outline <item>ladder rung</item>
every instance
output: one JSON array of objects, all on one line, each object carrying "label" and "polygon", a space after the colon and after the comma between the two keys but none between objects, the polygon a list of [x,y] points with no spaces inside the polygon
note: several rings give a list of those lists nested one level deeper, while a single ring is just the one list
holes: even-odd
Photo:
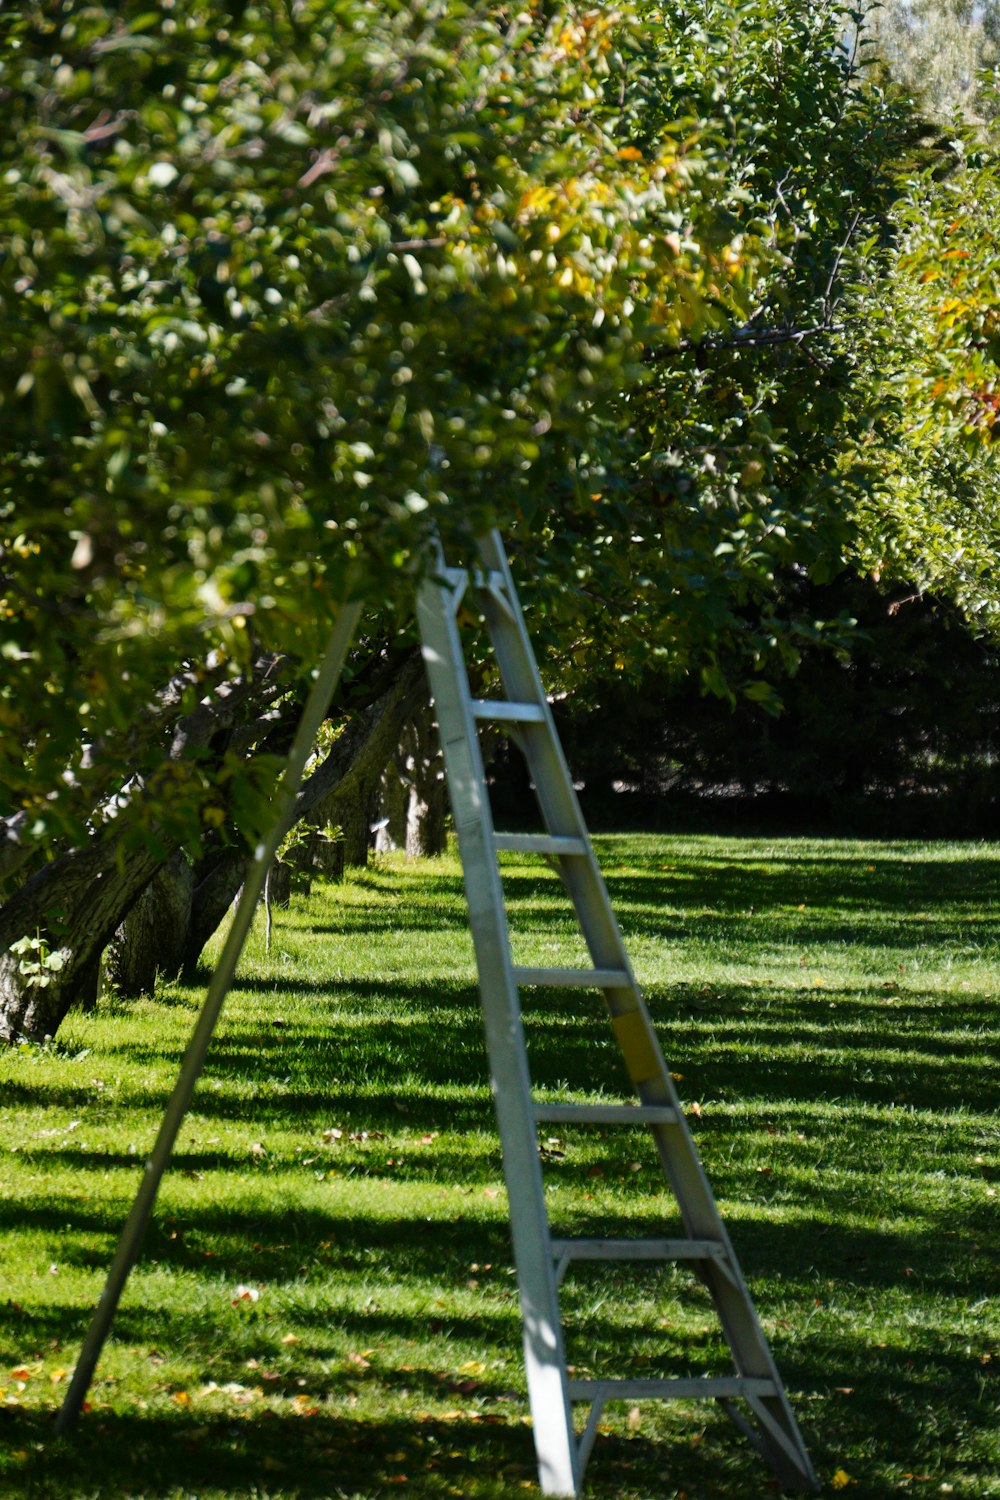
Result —
[{"label": "ladder rung", "polygon": [[634,989],[633,982],[628,972],[622,969],[586,969],[513,966],[513,976],[518,986],[573,987],[590,987],[602,989]]},{"label": "ladder rung", "polygon": [[567,1382],[567,1393],[570,1400],[610,1401],[628,1399],[726,1399],[774,1396],[778,1394],[778,1383],[771,1379],[733,1376],[652,1379],[590,1380],[571,1380]]},{"label": "ladder rung", "polygon": [[698,1260],[705,1261],[714,1260],[724,1254],[724,1246],[718,1241],[703,1239],[619,1239],[577,1238],[577,1239],[551,1239],[552,1254],[555,1259],[616,1261],[623,1260]]},{"label": "ladder rung", "polygon": [[546,854],[562,856],[584,855],[589,851],[585,839],[577,837],[529,834],[495,833],[494,838],[495,849],[499,850]]},{"label": "ladder rung", "polygon": [[543,1122],[594,1124],[620,1124],[628,1126],[640,1126],[660,1124],[675,1124],[679,1122],[681,1112],[670,1106],[662,1106],[622,1104],[601,1104],[544,1103],[535,1105],[534,1114],[536,1121]]},{"label": "ladder rung", "polygon": [[502,700],[471,700],[473,716],[480,720],[520,722],[545,722],[546,716],[545,709],[537,703],[513,702]]}]

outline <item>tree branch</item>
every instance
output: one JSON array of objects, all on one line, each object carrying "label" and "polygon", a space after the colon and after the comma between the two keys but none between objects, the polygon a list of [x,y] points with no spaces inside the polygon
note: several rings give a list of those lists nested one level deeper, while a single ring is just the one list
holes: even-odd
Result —
[{"label": "tree branch", "polygon": [[790,344],[800,344],[808,338],[842,331],[843,325],[827,319],[819,323],[801,328],[761,329],[743,328],[730,335],[708,336],[702,339],[684,339],[673,345],[647,350],[647,357],[657,359],[668,359],[683,353],[702,350],[719,351],[762,348]]}]

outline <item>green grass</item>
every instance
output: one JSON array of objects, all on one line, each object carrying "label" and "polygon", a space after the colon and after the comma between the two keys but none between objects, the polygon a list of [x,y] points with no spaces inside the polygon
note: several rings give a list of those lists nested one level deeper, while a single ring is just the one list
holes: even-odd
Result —
[{"label": "green grass", "polygon": [[[90,1396],[90,1408],[73,1433],[55,1440],[50,1427],[203,993],[170,986],[155,1000],[70,1017],[54,1046],[0,1053],[0,1492],[4,1497],[307,1500],[398,1495],[492,1497],[537,1494],[501,1173],[458,866],[450,859],[410,869],[395,860],[297,902],[280,919],[270,960],[255,933]],[[861,1499],[891,1495],[1000,1497],[1000,1312],[998,1308],[998,846],[624,837],[598,840],[614,904],[696,1133],[696,1138],[825,1489]],[[579,1371],[647,1374],[722,1369],[724,1352],[708,1308],[681,1269],[581,1268],[564,1288],[570,1357]],[[757,1500],[775,1492],[766,1469],[716,1409],[674,1403],[608,1410],[587,1475],[593,1500]],[[641,1133],[583,1130],[542,1139],[553,1221],[561,1228],[655,1232],[674,1211]],[[537,995],[525,1015],[533,1072],[542,1094],[625,1097],[624,1079],[597,1001],[575,991]],[[556,878],[522,857],[504,856],[517,961],[574,963],[583,957]]]}]

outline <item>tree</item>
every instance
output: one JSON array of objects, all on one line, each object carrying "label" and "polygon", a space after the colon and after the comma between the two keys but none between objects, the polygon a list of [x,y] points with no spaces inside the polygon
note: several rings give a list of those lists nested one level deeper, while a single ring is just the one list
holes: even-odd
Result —
[{"label": "tree", "polygon": [[[973,124],[993,119],[997,112],[995,98],[987,78],[1000,59],[1000,4],[995,0],[887,0],[881,5],[867,8],[861,33],[867,37],[875,65],[916,98],[929,117],[943,125],[958,115]],[[852,37],[858,36],[859,22],[852,25]]]},{"label": "tree", "polygon": [[877,399],[861,452],[874,481],[859,503],[859,562],[879,577],[910,582],[920,593],[937,593],[957,603],[974,630],[995,635],[1000,627],[1000,589],[997,584],[996,540],[1000,527],[1000,496],[996,476],[995,444],[1000,432],[1000,332],[994,291],[1000,266],[995,237],[996,216],[1000,208],[1000,162],[989,146],[965,149],[945,176],[928,171],[910,181],[898,207],[899,231],[878,287],[878,302],[868,326],[871,380]]},{"label": "tree", "polygon": [[[892,242],[899,159],[913,127],[908,107],[864,83],[856,56],[842,47],[843,11],[831,3],[792,8],[759,0],[738,7],[714,0],[695,9],[659,10],[630,62],[625,105],[636,146],[651,151],[679,118],[695,122],[703,140],[711,137],[720,167],[730,262],[751,256],[743,305],[716,298],[712,325],[676,340],[647,338],[645,380],[628,389],[616,412],[619,441],[590,530],[591,561],[552,531],[561,577],[574,576],[605,606],[601,621],[591,615],[583,632],[554,616],[585,662],[601,656],[638,671],[654,665],[699,679],[704,690],[734,702],[741,694],[778,708],[778,680],[821,635],[838,648],[849,638],[849,622],[800,610],[789,577],[804,572],[818,583],[846,567],[856,528],[855,492],[865,470],[851,459],[874,398],[861,319],[877,296],[878,251]],[[689,252],[694,230],[676,240],[679,257]],[[769,253],[752,253],[761,238]]]},{"label": "tree", "polygon": [[[881,276],[905,280],[894,171],[911,117],[860,76],[836,4],[708,0],[694,12],[636,2],[607,11],[545,5],[516,16],[493,5],[323,0],[213,6],[194,0],[155,12],[133,4],[27,6],[5,21],[0,193],[3,406],[0,757],[3,904],[0,908],[0,1032],[52,1033],[73,996],[91,992],[98,952],[177,849],[195,866],[185,961],[190,962],[238,883],[327,620],[345,596],[366,599],[365,621],[324,772],[329,793],[404,700],[408,596],[439,528],[453,552],[497,519],[512,539],[564,687],[585,683],[596,660],[638,672],[651,663],[696,677],[709,693],[777,705],[774,681],[817,636],[842,644],[848,624],[804,614],[786,580],[800,570],[820,582],[889,531],[874,480],[896,411],[861,316],[879,304]],[[905,338],[891,349],[912,377]]]},{"label": "tree", "polygon": [[[5,337],[0,386],[6,424],[0,471],[3,514],[0,763],[7,900],[0,911],[0,1030],[52,1034],[73,995],[91,993],[98,953],[151,878],[180,847],[199,864],[216,852],[231,884],[242,838],[253,840],[302,683],[331,612],[347,593],[375,600],[345,709],[366,712],[403,611],[399,587],[425,563],[432,524],[462,541],[497,515],[496,495],[526,531],[552,504],[546,476],[575,476],[558,500],[568,528],[591,507],[588,476],[611,396],[639,366],[647,306],[668,338],[697,333],[723,291],[739,305],[753,256],[731,265],[718,232],[678,257],[663,224],[714,219],[711,162],[669,140],[649,155],[618,144],[608,81],[639,17],[570,11],[542,21],[433,0],[415,6],[344,0],[214,7],[196,1],[153,13],[141,6],[26,6],[5,22],[0,220],[9,250],[0,269]],[[59,962],[43,987],[15,946],[25,938]]]}]

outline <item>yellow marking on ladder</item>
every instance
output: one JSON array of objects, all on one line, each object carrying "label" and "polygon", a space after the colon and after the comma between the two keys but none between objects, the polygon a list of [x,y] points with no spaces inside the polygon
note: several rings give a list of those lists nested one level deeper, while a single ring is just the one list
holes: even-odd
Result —
[{"label": "yellow marking on ladder", "polygon": [[654,1038],[649,1025],[641,1011],[633,1010],[612,1018],[612,1025],[632,1081],[638,1085],[660,1075],[661,1067]]}]

